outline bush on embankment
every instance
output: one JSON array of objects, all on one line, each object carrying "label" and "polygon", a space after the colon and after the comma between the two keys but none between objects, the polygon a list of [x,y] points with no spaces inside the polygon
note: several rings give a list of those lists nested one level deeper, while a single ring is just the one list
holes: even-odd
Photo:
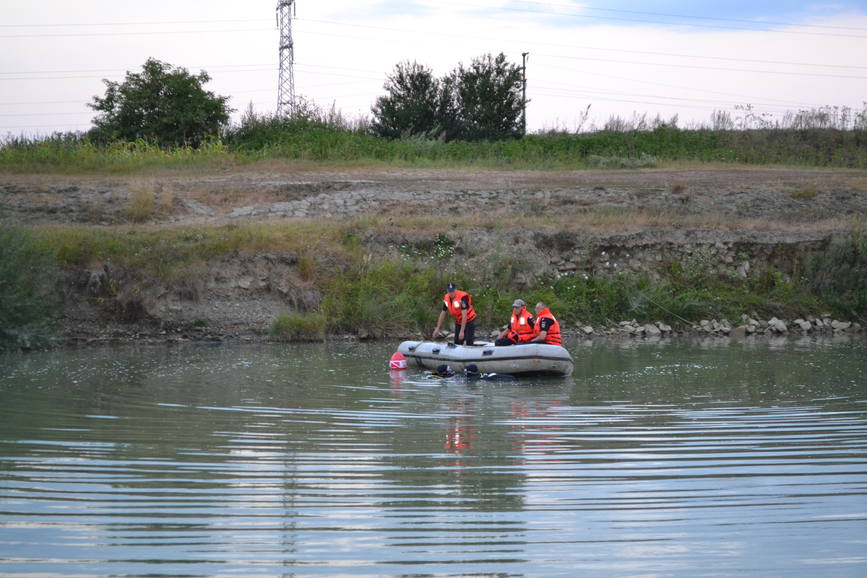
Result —
[{"label": "bush on embankment", "polygon": [[52,304],[50,296],[53,288],[55,265],[51,252],[40,244],[35,236],[17,227],[2,225],[0,229],[0,352],[17,349],[29,349],[43,346],[48,343]]},{"label": "bush on embankment", "polygon": [[842,316],[850,318],[854,317],[863,322],[867,322],[867,235],[853,236],[834,244],[825,252],[812,255],[808,258],[806,266],[806,277],[810,290]]}]

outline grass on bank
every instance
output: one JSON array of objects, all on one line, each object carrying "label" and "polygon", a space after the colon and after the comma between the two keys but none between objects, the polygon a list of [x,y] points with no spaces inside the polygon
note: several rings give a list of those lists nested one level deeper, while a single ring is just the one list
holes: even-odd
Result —
[{"label": "grass on bank", "polygon": [[53,253],[41,243],[35,234],[14,226],[1,226],[0,231],[0,352],[15,349],[29,349],[44,346],[49,342],[51,320],[54,302],[52,296],[54,282],[56,274],[56,265]]},{"label": "grass on bank", "polygon": [[289,342],[324,341],[326,334],[326,326],[324,314],[316,313],[296,313],[281,313],[271,326],[268,333],[273,341]]},{"label": "grass on bank", "polygon": [[775,126],[745,125],[740,130],[724,124],[724,128],[679,129],[675,123],[610,123],[599,131],[576,133],[551,131],[503,141],[463,142],[412,138],[393,140],[372,136],[362,130],[326,119],[255,117],[238,126],[232,127],[219,139],[208,141],[198,148],[182,147],[167,150],[141,140],[98,147],[83,133],[56,134],[45,138],[11,137],[0,143],[0,172],[129,173],[157,168],[234,165],[274,159],[328,163],[352,163],[426,167],[455,166],[527,169],[646,168],[674,162],[713,162],[764,165],[772,164],[824,167],[867,168],[867,122],[840,125],[824,122],[820,114],[811,120]]}]

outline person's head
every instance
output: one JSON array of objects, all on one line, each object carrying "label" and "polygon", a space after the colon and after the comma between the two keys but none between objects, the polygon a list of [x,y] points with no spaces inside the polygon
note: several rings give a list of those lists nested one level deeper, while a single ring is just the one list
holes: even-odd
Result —
[{"label": "person's head", "polygon": [[547,305],[543,302],[539,301],[535,306],[535,311],[536,315],[540,314],[541,311],[547,308]]},{"label": "person's head", "polygon": [[447,286],[447,291],[450,295],[454,295],[457,289],[457,285],[453,282],[449,282]]},{"label": "person's head", "polygon": [[453,375],[454,373],[449,365],[443,364],[438,365],[434,374],[441,377],[445,377]]},{"label": "person's head", "polygon": [[517,313],[521,311],[525,307],[525,303],[522,299],[517,299],[513,302],[512,307],[513,311]]},{"label": "person's head", "polygon": [[478,376],[480,373],[476,364],[470,364],[466,366],[465,370],[465,374],[468,376]]}]

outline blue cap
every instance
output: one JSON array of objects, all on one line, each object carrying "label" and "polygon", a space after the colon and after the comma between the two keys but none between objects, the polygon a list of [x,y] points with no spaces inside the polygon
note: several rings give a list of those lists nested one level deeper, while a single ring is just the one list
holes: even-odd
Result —
[{"label": "blue cap", "polygon": [[448,292],[452,292],[456,290],[457,288],[456,284],[454,282],[450,282],[447,286],[447,290]]}]

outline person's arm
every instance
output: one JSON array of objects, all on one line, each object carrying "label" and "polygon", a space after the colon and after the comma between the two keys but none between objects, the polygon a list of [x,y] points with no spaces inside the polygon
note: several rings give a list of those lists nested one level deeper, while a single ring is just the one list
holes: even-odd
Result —
[{"label": "person's arm", "polygon": [[544,318],[538,321],[539,325],[539,334],[529,341],[528,343],[540,342],[544,342],[547,335],[547,331],[550,326],[550,322],[546,323],[547,319]]},{"label": "person's arm", "polygon": [[535,337],[528,342],[529,343],[540,342],[544,342],[544,339],[545,341],[548,332],[543,330]]},{"label": "person's arm", "polygon": [[436,327],[432,335],[432,338],[435,339],[439,336],[442,323],[446,314],[446,311],[441,311],[437,321]]},{"label": "person's arm", "polygon": [[468,310],[463,308],[462,312],[460,332],[459,336],[459,340],[463,340],[465,335],[465,330],[467,322]]}]

